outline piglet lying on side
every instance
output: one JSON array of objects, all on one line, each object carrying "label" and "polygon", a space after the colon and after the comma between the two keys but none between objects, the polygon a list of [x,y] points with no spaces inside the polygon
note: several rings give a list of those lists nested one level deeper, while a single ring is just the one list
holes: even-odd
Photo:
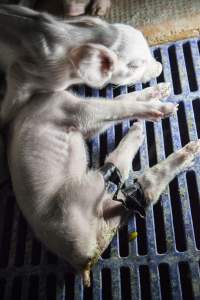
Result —
[{"label": "piglet lying on side", "polygon": [[[124,203],[112,200],[114,195],[107,187],[107,183],[109,175],[105,172],[106,168],[112,171],[116,169],[122,184],[127,177],[132,165],[132,161],[144,139],[141,121],[136,122],[114,151],[107,156],[105,164],[101,170],[88,169],[85,139],[91,137],[112,123],[118,122],[127,118],[144,118],[152,121],[152,114],[149,110],[156,100],[158,106],[164,105],[158,100],[168,94],[168,87],[165,83],[145,90],[139,94],[125,95],[114,101],[81,99],[67,92],[59,92],[48,94],[36,94],[18,114],[9,126],[8,149],[8,158],[13,186],[17,201],[24,215],[30,224],[38,238],[52,251],[69,262],[77,271],[82,273],[85,285],[90,286],[89,272],[92,266],[98,259],[110,242],[119,227],[127,222],[128,218],[134,211],[130,202],[128,207],[123,193],[117,195]],[[168,183],[181,171],[189,166],[200,150],[200,141],[196,141],[189,144],[152,168],[145,170],[144,174],[137,179],[137,184],[140,188],[143,198],[137,200],[139,206],[144,212],[148,205],[156,202]],[[152,94],[157,95],[157,100],[146,99]],[[164,116],[168,116],[171,112],[171,106],[169,109],[164,111]]]},{"label": "piglet lying on side", "polygon": [[[157,201],[161,192],[174,176],[188,166],[199,152],[200,141],[192,142],[156,166],[148,170],[133,183],[133,190],[124,193],[123,183],[127,177],[134,157],[143,140],[142,125],[139,121],[132,127],[116,149],[106,158],[105,165],[99,170],[88,169],[85,140],[103,131],[110,126],[126,119],[157,121],[174,113],[178,109],[176,104],[164,101],[170,94],[169,84],[165,83],[136,92],[122,95],[111,101],[101,98],[90,99],[77,96],[65,89],[74,84],[84,83],[92,87],[101,88],[109,83],[131,85],[139,81],[146,82],[161,73],[162,65],[154,59],[142,34],[129,26],[118,24],[111,25],[99,19],[85,18],[74,21],[60,21],[45,14],[41,14],[24,8],[1,6],[0,11],[0,27],[5,29],[0,37],[0,63],[7,75],[7,89],[1,110],[1,124],[8,128],[7,145],[8,159],[12,182],[17,201],[23,213],[39,239],[52,251],[69,262],[75,269],[83,274],[85,284],[89,286],[89,270],[107,246],[118,228],[127,221],[129,216],[136,211],[144,213],[147,206]],[[113,177],[119,191],[117,195],[109,188],[108,183],[113,181]],[[139,198],[133,199],[134,186],[138,188]]]}]

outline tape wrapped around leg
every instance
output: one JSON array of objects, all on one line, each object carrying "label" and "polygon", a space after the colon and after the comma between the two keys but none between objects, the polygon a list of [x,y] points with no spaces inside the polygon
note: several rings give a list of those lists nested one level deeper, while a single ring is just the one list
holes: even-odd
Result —
[{"label": "tape wrapped around leg", "polygon": [[142,217],[144,218],[146,215],[147,202],[142,188],[137,179],[134,179],[134,180],[133,184],[129,185],[128,187],[122,186],[121,189],[120,189],[125,198],[124,200],[120,199],[120,200],[125,207],[137,213]]},{"label": "tape wrapped around leg", "polygon": [[[122,181],[122,177],[118,168],[113,164],[108,162],[108,163],[104,164],[104,166],[100,168],[100,172],[101,172],[104,178],[106,190],[110,193],[114,193],[113,200],[121,202],[125,208],[126,208],[133,211],[133,212],[138,213],[141,217],[145,217],[146,216],[146,212],[147,202],[145,199],[144,193],[142,188],[137,179],[134,179],[134,183],[126,187]],[[123,195],[123,199],[119,198],[118,197],[119,192],[120,190]]]}]

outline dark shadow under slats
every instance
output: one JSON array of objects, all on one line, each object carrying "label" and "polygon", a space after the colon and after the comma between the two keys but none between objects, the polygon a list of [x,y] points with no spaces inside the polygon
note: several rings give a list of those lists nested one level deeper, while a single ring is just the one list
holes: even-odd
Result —
[{"label": "dark shadow under slats", "polygon": [[31,277],[30,275],[29,283],[30,281],[28,295],[28,300],[37,300],[39,295],[38,296],[39,290],[39,277],[36,275],[32,275]]},{"label": "dark shadow under slats", "polygon": [[132,85],[128,86],[128,93],[133,92],[135,92],[135,85]]},{"label": "dark shadow under slats", "polygon": [[121,88],[122,87],[113,85],[113,96],[114,98],[120,95],[121,95]]},{"label": "dark shadow under slats", "polygon": [[139,216],[136,213],[136,226],[138,234],[137,240],[138,250],[139,255],[143,255],[147,254],[147,244],[146,227],[146,222],[144,217],[144,219]]},{"label": "dark shadow under slats", "polygon": [[14,205],[15,201],[14,197],[9,197],[6,202],[6,207],[5,212],[6,218],[5,218],[3,231],[2,238],[0,245],[0,268],[3,267],[3,268],[7,266],[8,262],[10,245],[10,241],[12,232],[13,219],[14,215]]},{"label": "dark shadow under slats", "polygon": [[110,258],[111,252],[111,246],[109,245],[105,250],[101,256],[103,259],[107,259]]},{"label": "dark shadow under slats", "polygon": [[153,122],[146,122],[146,126],[147,140],[148,151],[149,159],[149,166],[151,167],[157,163],[156,148],[155,137],[154,130],[154,126]]},{"label": "dark shadow under slats", "polygon": [[150,82],[145,82],[147,83],[142,83],[142,89],[144,89],[150,87]]},{"label": "dark shadow under slats", "polygon": [[22,287],[22,279],[21,277],[17,277],[13,280],[12,291],[11,300],[14,300],[21,299]]},{"label": "dark shadow under slats", "polygon": [[200,54],[200,39],[198,42],[198,46],[199,52]]},{"label": "dark shadow under slats", "polygon": [[125,225],[121,228],[120,227],[119,234],[119,253],[121,257],[127,257],[129,254],[129,246],[128,231],[128,227],[129,226]]},{"label": "dark shadow under slats", "polygon": [[102,299],[105,300],[111,300],[112,298],[112,292],[111,281],[112,283],[111,278],[111,273],[110,269],[106,268],[103,268],[105,269],[102,269]]},{"label": "dark shadow under slats", "polygon": [[167,251],[166,244],[166,238],[164,222],[163,215],[163,211],[160,200],[158,201],[156,205],[153,206],[154,217],[155,229],[156,237],[156,241],[157,249],[158,253],[164,253]]},{"label": "dark shadow under slats", "polygon": [[116,148],[122,139],[123,138],[122,131],[122,124],[117,124],[119,125],[115,125],[115,148]]},{"label": "dark shadow under slats", "polygon": [[100,165],[102,166],[104,163],[107,153],[107,133],[105,132],[106,133],[102,133],[100,136],[100,156],[99,154],[100,160]]},{"label": "dark shadow under slats", "polygon": [[139,171],[141,168],[140,152],[141,151],[138,151],[135,156],[132,163],[132,167],[133,171]]},{"label": "dark shadow under slats", "polygon": [[170,280],[170,276],[169,265],[165,263],[162,263],[158,266],[160,279],[161,292],[162,300],[172,300],[172,293]]},{"label": "dark shadow under slats", "polygon": [[85,93],[84,99],[86,97],[90,97],[88,98],[92,97],[92,89],[87,86],[84,85]]},{"label": "dark shadow under slats", "polygon": [[169,58],[171,70],[172,80],[173,82],[174,94],[180,94],[182,91],[180,80],[178,68],[176,52],[176,49],[174,45],[173,45],[168,48]]},{"label": "dark shadow under slats", "polygon": [[131,300],[131,284],[130,269],[126,267],[121,267],[120,270],[121,287],[121,300]]},{"label": "dark shadow under slats", "polygon": [[72,273],[67,273],[65,276],[65,300],[74,300],[75,296],[74,294],[75,290],[74,292],[75,284],[75,275]]},{"label": "dark shadow under slats", "polygon": [[0,278],[0,299],[4,300],[4,295],[5,291],[6,281],[4,278]]},{"label": "dark shadow under slats", "polygon": [[179,108],[177,113],[178,117],[178,123],[180,132],[181,142],[182,146],[185,146],[189,141],[189,135],[187,121],[186,116],[184,103],[182,102],[179,103]]},{"label": "dark shadow under slats", "polygon": [[51,274],[47,276],[46,285],[46,300],[55,300],[56,298],[56,278],[55,274]]},{"label": "dark shadow under slats", "polygon": [[200,123],[199,119],[200,113],[200,99],[196,99],[192,102],[194,114],[196,126],[198,138],[200,138]]},{"label": "dark shadow under slats", "polygon": [[144,300],[150,300],[152,299],[151,295],[150,280],[150,275],[148,266],[144,265],[141,265],[139,268],[140,279],[141,293],[141,299]]},{"label": "dark shadow under slats", "polygon": [[20,213],[18,225],[17,236],[17,244],[16,251],[15,264],[16,266],[20,266],[23,265],[24,261],[25,244],[26,240],[27,226],[27,224],[24,218],[21,213]]},{"label": "dark shadow under slats", "polygon": [[170,125],[169,118],[167,118],[162,120],[162,125],[163,133],[164,145],[165,153],[166,157],[170,155],[170,154],[174,152],[173,149],[172,137]]},{"label": "dark shadow under slats", "polygon": [[188,172],[187,172],[186,176],[188,189],[190,204],[192,217],[194,230],[196,243],[196,247],[200,250],[200,199],[198,191],[196,177],[194,172],[192,171]]},{"label": "dark shadow under slats", "polygon": [[188,263],[186,262],[180,262],[179,265],[179,271],[181,284],[182,294],[182,299],[185,300],[193,300],[194,298],[192,289],[191,278],[191,274]]},{"label": "dark shadow under slats", "polygon": [[88,159],[88,168],[92,168],[93,167],[92,164],[92,141],[90,140],[91,141],[86,141],[86,142],[88,149],[88,154],[89,152]]},{"label": "dark shadow under slats", "polygon": [[190,44],[189,42],[183,44],[183,49],[185,61],[187,73],[189,85],[191,91],[196,91],[198,89],[196,77],[192,56]]},{"label": "dark shadow under slats", "polygon": [[41,243],[35,238],[33,238],[32,249],[31,263],[32,265],[36,265],[40,264],[41,254]]},{"label": "dark shadow under slats", "polygon": [[47,263],[50,264],[56,264],[58,260],[58,257],[56,255],[49,251],[46,252],[47,256]]}]

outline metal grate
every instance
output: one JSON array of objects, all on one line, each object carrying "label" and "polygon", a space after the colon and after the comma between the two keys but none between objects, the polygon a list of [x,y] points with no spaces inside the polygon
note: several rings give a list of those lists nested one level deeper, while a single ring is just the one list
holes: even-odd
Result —
[{"label": "metal grate", "polygon": [[[136,216],[131,219],[128,225],[119,232],[103,255],[101,260],[94,268],[92,274],[92,287],[84,290],[80,276],[73,275],[63,262],[45,250],[32,234],[17,207],[10,187],[5,185],[1,187],[0,206],[0,299],[5,300],[16,299],[30,300],[71,299],[143,299],[176,299],[200,299],[200,161],[198,158],[195,165],[189,170],[179,175],[162,195],[160,202],[148,210],[146,219],[142,220]],[[200,42],[197,38],[160,46],[152,49],[155,56],[163,64],[164,70],[157,81],[168,81],[172,83],[173,89],[173,94],[170,101],[180,102],[180,109],[176,115],[155,124],[147,122],[144,125],[146,133],[146,139],[133,163],[133,170],[140,174],[146,166],[153,165],[184,145],[191,140],[200,138]],[[97,167],[102,164],[106,154],[113,149],[130,126],[130,122],[126,121],[121,125],[111,128],[103,135],[94,139],[89,145],[91,156],[91,164]],[[95,96],[102,95],[107,97],[109,102],[116,94],[125,93],[134,90],[124,86],[114,90],[112,86],[108,86],[104,91],[91,90],[87,91],[84,87],[80,87],[79,91],[81,95],[88,94]],[[138,239],[129,243],[128,234],[133,231],[138,231]],[[142,84],[137,84],[134,89],[139,90],[143,88]],[[152,85],[157,82],[153,80],[148,84]]]}]

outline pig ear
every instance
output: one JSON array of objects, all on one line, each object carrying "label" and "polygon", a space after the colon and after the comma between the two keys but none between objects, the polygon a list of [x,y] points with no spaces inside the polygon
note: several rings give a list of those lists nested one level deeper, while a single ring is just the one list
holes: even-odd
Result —
[{"label": "pig ear", "polygon": [[101,45],[95,44],[86,44],[76,48],[72,49],[70,55],[70,59],[77,73],[78,77],[82,79],[83,83],[84,83],[92,87],[100,88],[110,81],[117,62],[117,58],[114,52],[105,47]]}]

